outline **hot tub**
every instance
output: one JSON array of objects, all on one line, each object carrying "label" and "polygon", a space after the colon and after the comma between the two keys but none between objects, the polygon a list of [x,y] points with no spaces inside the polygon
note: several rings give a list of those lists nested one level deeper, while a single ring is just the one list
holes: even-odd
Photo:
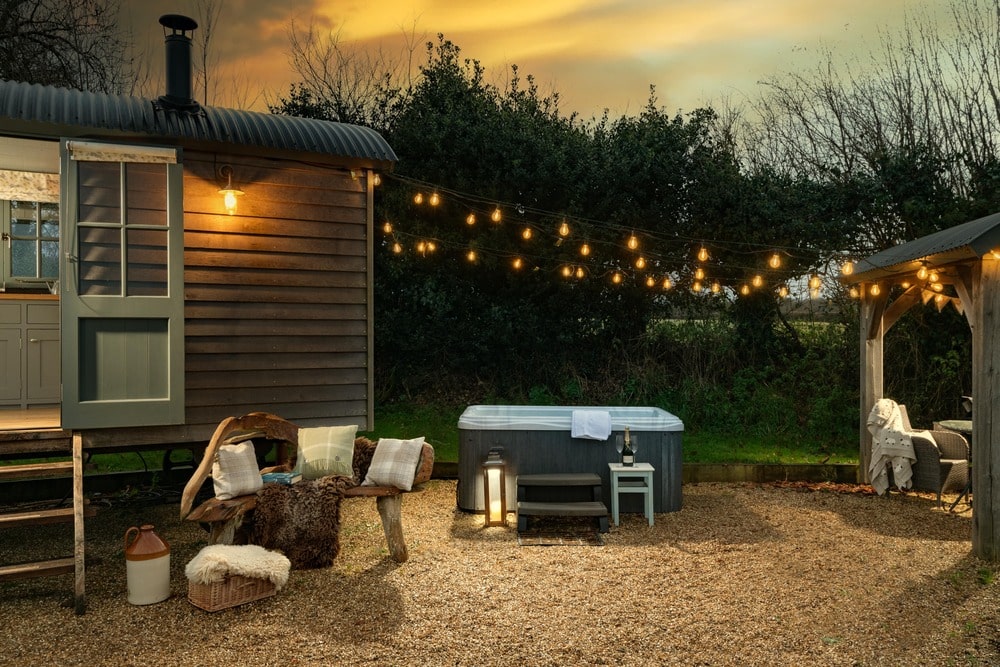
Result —
[{"label": "hot tub", "polygon": [[[509,509],[516,507],[516,474],[596,472],[601,478],[603,486],[603,501],[610,507],[610,475],[608,463],[621,460],[615,445],[615,435],[628,426],[637,443],[636,462],[650,462],[654,468],[654,512],[680,511],[682,503],[682,444],[683,424],[679,418],[659,408],[649,407],[547,406],[475,405],[467,408],[459,419],[458,481],[457,502],[459,509],[483,512],[482,465],[491,447],[503,447],[506,466],[506,491]],[[573,410],[604,410],[610,413],[613,434],[604,441],[570,437]],[[642,512],[642,494],[623,494],[620,500],[622,512]]]}]

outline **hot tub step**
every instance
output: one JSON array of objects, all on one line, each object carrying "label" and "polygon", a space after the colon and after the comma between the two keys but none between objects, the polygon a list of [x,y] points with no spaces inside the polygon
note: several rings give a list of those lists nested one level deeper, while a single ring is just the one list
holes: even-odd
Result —
[{"label": "hot tub step", "polygon": [[599,475],[590,473],[549,473],[547,474],[540,474],[518,475],[517,480],[518,486],[544,486],[548,487],[557,486],[601,486],[601,479]]},{"label": "hot tub step", "polygon": [[608,508],[600,501],[576,502],[534,502],[522,501],[517,503],[518,530],[523,531],[527,529],[527,516],[534,516],[596,517],[599,521],[599,532],[608,532]]}]

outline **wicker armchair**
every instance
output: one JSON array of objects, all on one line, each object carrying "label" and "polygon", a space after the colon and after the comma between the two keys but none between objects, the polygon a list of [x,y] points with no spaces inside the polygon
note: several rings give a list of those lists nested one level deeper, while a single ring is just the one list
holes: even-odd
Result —
[{"label": "wicker armchair", "polygon": [[912,485],[914,489],[936,492],[938,505],[942,506],[941,495],[945,492],[960,492],[965,488],[969,478],[969,445],[962,435],[952,431],[937,430],[929,432],[933,440],[920,432],[911,432],[911,438],[917,460],[913,467]]}]

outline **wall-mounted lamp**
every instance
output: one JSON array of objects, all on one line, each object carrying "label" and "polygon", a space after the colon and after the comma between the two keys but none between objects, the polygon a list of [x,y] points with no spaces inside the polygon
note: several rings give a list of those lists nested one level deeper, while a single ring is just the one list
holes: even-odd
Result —
[{"label": "wall-mounted lamp", "polygon": [[485,526],[506,526],[506,496],[505,463],[503,459],[503,449],[499,447],[490,449],[486,460],[483,464],[483,488],[484,492]]},{"label": "wall-mounted lamp", "polygon": [[237,207],[237,197],[245,194],[242,190],[233,187],[232,176],[233,169],[231,165],[223,165],[220,169],[219,175],[227,178],[227,185],[218,191],[223,197],[224,205],[226,210],[229,215],[235,214]]}]

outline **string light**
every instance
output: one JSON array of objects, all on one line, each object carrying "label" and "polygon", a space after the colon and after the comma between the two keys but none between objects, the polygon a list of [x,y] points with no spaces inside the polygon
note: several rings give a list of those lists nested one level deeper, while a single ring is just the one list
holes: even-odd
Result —
[{"label": "string light", "polygon": [[711,286],[711,292],[714,294],[718,294],[721,290],[721,286],[719,282],[718,281],[714,281]]},{"label": "string light", "polygon": [[750,294],[750,289],[748,285],[744,284],[742,284],[739,289],[741,295],[746,296]]},{"label": "string light", "polygon": [[845,261],[841,268],[842,274],[846,276],[852,275],[854,271],[854,263],[849,260]]},{"label": "string light", "polygon": [[491,220],[495,223],[499,223],[502,219],[502,213],[499,207],[496,207],[491,214]]},{"label": "string light", "polygon": [[402,245],[400,243],[396,242],[395,242],[392,247],[392,251],[396,254],[398,254],[402,253],[403,249]]},{"label": "string light", "polygon": [[372,176],[372,182],[373,186],[380,186],[382,182],[381,176],[377,173],[373,173]]},{"label": "string light", "polygon": [[662,283],[662,287],[664,290],[668,290],[672,288],[672,282],[670,278],[669,277],[665,277]]},{"label": "string light", "polygon": [[701,282],[696,280],[697,281],[694,281],[691,288],[693,292],[698,293],[702,292],[702,286]]},{"label": "string light", "polygon": [[466,218],[466,221],[465,219],[467,225],[472,226],[476,224],[476,218],[475,214],[470,212]]},{"label": "string light", "polygon": [[934,291],[939,292],[943,291],[943,285],[940,283],[934,283],[930,286]]},{"label": "string light", "polygon": [[819,276],[814,273],[810,278],[808,285],[809,285],[810,290],[818,291],[821,286],[821,280]]},{"label": "string light", "polygon": [[533,235],[533,230],[529,227],[525,227],[522,232],[522,238],[525,240],[530,240]]},{"label": "string light", "polygon": [[918,279],[922,281],[927,279],[928,275],[928,270],[925,264],[922,263],[916,274]]},{"label": "string light", "polygon": [[580,254],[585,257],[589,256],[591,252],[591,247],[585,243],[580,246]]},{"label": "string light", "polygon": [[477,254],[476,254],[475,250],[469,250],[466,255],[467,259],[470,263],[472,263],[476,262],[477,258]]},{"label": "string light", "polygon": [[849,295],[850,297],[855,299],[859,297],[860,295],[858,289],[855,287],[851,287],[849,291]]},{"label": "string light", "polygon": [[623,279],[623,278],[622,274],[618,272],[614,272],[611,279],[613,284],[617,285],[621,283]]},{"label": "string light", "polygon": [[568,278],[572,276],[573,272],[571,267],[567,265],[564,265],[561,270],[563,277],[564,277]]},{"label": "string light", "polygon": [[579,280],[580,279],[584,278],[586,274],[584,269],[582,268],[584,267],[577,267],[576,272],[576,276]]},{"label": "string light", "polygon": [[752,285],[756,288],[760,288],[763,284],[763,279],[761,275],[758,274],[753,276],[752,281]]},{"label": "string light", "polygon": [[646,283],[647,287],[651,288],[655,286],[656,285],[656,281],[654,277],[652,276],[647,276]]},{"label": "string light", "polygon": [[770,256],[768,264],[772,269],[776,269],[780,268],[781,264],[781,258],[778,253],[774,253]]},{"label": "string light", "polygon": [[786,298],[789,294],[789,290],[787,286],[783,285],[781,285],[778,290],[779,297],[784,298]]},{"label": "string light", "polygon": [[698,252],[697,257],[699,261],[704,262],[708,260],[709,256],[708,251],[703,245]]},{"label": "string light", "polygon": [[639,245],[639,241],[637,237],[633,234],[628,238],[627,245],[630,250],[636,250]]},{"label": "string light", "polygon": [[426,251],[427,247],[427,244],[423,241],[419,241],[416,247],[417,251],[423,255]]},{"label": "string light", "polygon": [[570,229],[568,223],[564,220],[559,227],[558,232],[560,236],[565,237],[569,235]]},{"label": "string light", "polygon": [[430,195],[429,204],[433,207],[438,206],[440,202],[440,198],[437,192],[435,192]]},{"label": "string light", "polygon": [[419,192],[418,192],[414,195],[413,199],[414,203],[420,206],[423,202],[424,196],[423,198],[423,193]]},{"label": "string light", "polygon": [[512,265],[515,270],[520,270],[523,266],[523,262],[522,258],[518,257],[517,257],[512,261]]},{"label": "string light", "polygon": [[436,244],[432,241],[428,241],[427,244],[427,250],[430,252],[435,252],[437,248]]},{"label": "string light", "polygon": [[704,279],[705,275],[704,271],[701,267],[697,267],[694,273],[694,276],[695,280],[700,280]]},{"label": "string light", "polygon": [[646,265],[646,261],[644,257],[641,256],[636,259],[635,264],[636,268],[640,270],[644,269]]},{"label": "string light", "polygon": [[871,285],[869,292],[872,296],[878,296],[881,292],[881,287],[876,283]]},{"label": "string light", "polygon": [[938,283],[939,279],[939,274],[935,271],[930,271],[928,278],[929,282],[934,283]]},{"label": "string light", "polygon": [[384,234],[388,235],[392,233],[393,230],[392,225],[389,221],[385,221],[382,228],[384,233]]}]

